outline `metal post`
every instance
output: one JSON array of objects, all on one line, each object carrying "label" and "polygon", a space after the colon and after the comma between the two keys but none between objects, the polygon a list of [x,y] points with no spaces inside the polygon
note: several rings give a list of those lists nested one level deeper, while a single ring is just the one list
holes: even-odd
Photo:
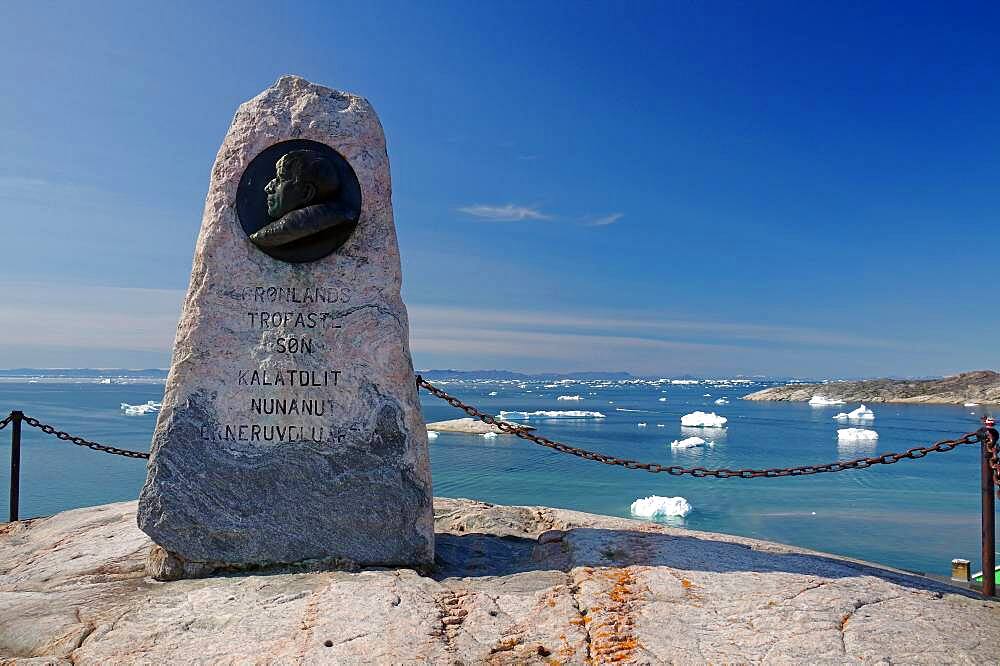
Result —
[{"label": "metal post", "polygon": [[11,411],[12,420],[11,443],[10,485],[9,508],[10,522],[18,521],[19,499],[19,479],[20,457],[21,430],[23,415],[22,411]]},{"label": "metal post", "polygon": [[982,525],[982,569],[983,573],[982,594],[986,596],[995,596],[995,520],[993,470],[991,464],[991,454],[993,434],[988,429],[984,429],[980,438],[982,454],[981,459]]}]

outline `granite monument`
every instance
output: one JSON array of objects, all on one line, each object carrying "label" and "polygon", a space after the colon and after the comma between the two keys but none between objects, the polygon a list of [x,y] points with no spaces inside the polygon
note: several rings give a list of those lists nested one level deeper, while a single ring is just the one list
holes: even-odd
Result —
[{"label": "granite monument", "polygon": [[365,99],[287,76],[239,108],[214,164],[188,291],[177,330],[165,395],[152,443],[147,480],[139,498],[138,525],[157,544],[148,561],[149,574],[161,579],[204,575],[215,570],[301,563],[413,566],[430,565],[434,554],[432,500],[426,432],[416,392],[409,348],[407,311],[400,297],[401,271],[392,210],[389,166],[383,132],[375,112]]}]

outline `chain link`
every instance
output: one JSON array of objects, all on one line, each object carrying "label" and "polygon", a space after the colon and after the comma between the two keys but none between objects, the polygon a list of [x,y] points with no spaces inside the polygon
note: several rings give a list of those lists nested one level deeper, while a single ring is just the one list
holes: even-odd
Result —
[{"label": "chain link", "polygon": [[585,459],[631,469],[639,469],[654,473],[665,473],[675,476],[689,475],[698,478],[710,477],[721,478],[775,478],[789,476],[800,476],[857,469],[865,469],[878,464],[892,464],[905,459],[916,460],[925,456],[929,453],[949,451],[961,445],[979,443],[985,436],[988,446],[993,446],[991,459],[995,480],[1000,474],[1000,463],[996,458],[995,443],[985,429],[967,434],[957,439],[943,440],[926,447],[915,447],[900,453],[887,453],[874,457],[866,457],[815,465],[807,465],[787,468],[747,469],[709,469],[701,467],[686,468],[682,466],[642,462],[603,454],[575,447],[534,434],[530,431],[480,411],[431,384],[418,375],[416,379],[417,386],[426,389],[432,394],[473,417],[496,427],[500,430],[536,444]]},{"label": "chain link", "polygon": [[9,413],[4,419],[0,420],[0,430],[3,430],[12,420],[14,416],[13,412]]},{"label": "chain link", "polygon": [[66,441],[79,446],[83,446],[96,451],[137,459],[149,459],[149,453],[127,450],[101,444],[78,437],[56,429],[50,425],[45,424],[32,417],[24,416],[23,421],[33,427],[40,429],[41,431],[54,436],[61,440]]},{"label": "chain link", "polygon": [[979,432],[982,434],[987,454],[987,461],[992,471],[994,487],[996,488],[997,496],[1000,499],[1000,461],[997,454],[997,431],[992,428],[984,428]]}]

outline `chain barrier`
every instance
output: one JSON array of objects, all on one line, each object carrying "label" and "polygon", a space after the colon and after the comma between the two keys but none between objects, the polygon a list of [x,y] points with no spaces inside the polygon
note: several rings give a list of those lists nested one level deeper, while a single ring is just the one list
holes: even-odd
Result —
[{"label": "chain barrier", "polygon": [[[24,416],[23,422],[61,440],[97,451],[130,458],[141,459],[149,459],[149,453],[121,449],[116,447],[104,445],[78,437],[56,429],[50,425],[45,424],[32,417]],[[1,422],[0,430],[10,421],[13,415],[11,414]]]},{"label": "chain barrier", "polygon": [[[496,427],[500,430],[536,444],[585,459],[630,469],[639,469],[654,473],[665,473],[675,476],[690,475],[697,478],[709,477],[722,478],[775,478],[789,476],[800,476],[857,469],[865,469],[878,464],[892,464],[905,459],[919,459],[933,452],[947,452],[961,445],[978,443],[985,440],[988,446],[996,446],[986,429],[970,433],[956,439],[942,440],[926,447],[915,447],[900,453],[887,453],[874,457],[865,457],[823,464],[781,468],[753,469],[711,469],[700,467],[687,468],[682,466],[642,462],[603,454],[575,447],[534,434],[528,430],[485,413],[434,386],[418,375],[416,379],[417,386],[473,417]],[[996,462],[995,447],[991,462],[995,479],[1000,472],[1000,462]]]},{"label": "chain barrier", "polygon": [[3,430],[12,420],[14,416],[14,412],[8,414],[4,419],[0,420],[0,430]]},{"label": "chain barrier", "polygon": [[997,490],[997,497],[1000,498],[1000,459],[998,459],[997,440],[997,431],[992,428],[984,428],[979,432],[984,433],[984,441],[987,454],[987,462],[992,471],[994,486]]}]

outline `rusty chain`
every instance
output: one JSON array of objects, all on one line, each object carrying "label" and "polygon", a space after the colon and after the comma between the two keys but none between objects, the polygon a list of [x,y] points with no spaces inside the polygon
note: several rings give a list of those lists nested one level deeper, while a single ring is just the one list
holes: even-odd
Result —
[{"label": "rusty chain", "polygon": [[[701,467],[686,468],[682,466],[642,462],[603,454],[575,447],[546,438],[478,410],[431,384],[418,375],[416,379],[417,386],[426,389],[433,395],[472,416],[505,432],[534,443],[564,453],[606,464],[656,473],[665,472],[674,476],[690,475],[697,478],[709,477],[724,478],[773,478],[789,476],[800,476],[853,469],[865,469],[878,464],[892,464],[904,459],[919,459],[932,452],[947,452],[961,445],[977,443],[985,439],[987,446],[995,443],[985,429],[967,434],[957,439],[943,440],[926,447],[915,447],[900,453],[887,453],[874,457],[866,457],[829,463],[785,468],[751,469],[709,469]],[[994,452],[992,463],[995,479],[1000,470],[1000,462],[996,462],[995,449],[990,449]]]},{"label": "rusty chain", "polygon": [[[56,429],[50,425],[45,424],[32,417],[27,416],[23,416],[23,421],[29,425],[56,437],[61,440],[66,441],[79,446],[83,446],[96,451],[137,459],[149,459],[149,453],[126,450],[111,446],[104,445],[81,438]],[[12,418],[13,413],[3,420],[7,422]]]},{"label": "rusty chain", "polygon": [[998,459],[997,450],[998,439],[997,430],[993,428],[984,428],[979,432],[983,433],[983,440],[985,444],[987,459],[987,463],[990,467],[992,471],[994,485],[997,490],[997,497],[1000,498],[1000,459]]}]

